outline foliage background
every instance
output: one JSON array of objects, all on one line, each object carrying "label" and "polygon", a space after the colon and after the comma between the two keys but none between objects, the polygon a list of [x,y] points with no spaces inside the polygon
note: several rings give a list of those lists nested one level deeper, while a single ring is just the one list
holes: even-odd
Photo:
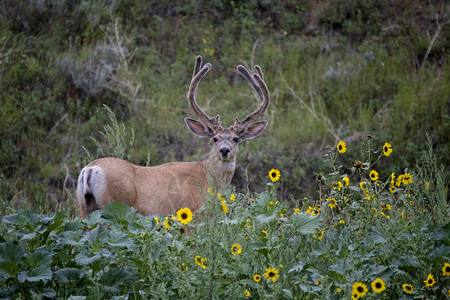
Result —
[{"label": "foliage background", "polygon": [[76,215],[72,194],[79,171],[88,160],[87,151],[94,158],[109,154],[99,150],[108,143],[100,131],[110,121],[102,105],[107,105],[118,118],[126,145],[123,155],[134,163],[154,165],[175,160],[203,160],[209,151],[209,142],[193,137],[183,123],[183,117],[193,115],[185,100],[195,56],[199,54],[214,67],[200,85],[199,101],[209,114],[220,114],[226,124],[231,123],[236,115],[243,116],[251,111],[256,103],[247,85],[233,69],[238,64],[261,65],[273,98],[265,118],[270,124],[263,136],[242,145],[233,185],[240,191],[263,191],[264,183],[261,179],[271,167],[279,168],[283,174],[278,193],[285,200],[300,199],[314,192],[311,182],[321,170],[322,154],[342,140],[354,151],[362,151],[362,143],[369,135],[379,146],[389,140],[395,150],[390,163],[383,168],[383,177],[415,165],[417,154],[426,147],[426,132],[432,137],[432,145],[441,163],[448,167],[449,139],[449,71],[448,62],[450,35],[448,1],[349,1],[345,0],[315,1],[190,1],[53,1],[21,1],[5,0],[0,5],[0,189],[1,211],[19,207],[30,207],[39,211],[49,211],[66,206]]}]

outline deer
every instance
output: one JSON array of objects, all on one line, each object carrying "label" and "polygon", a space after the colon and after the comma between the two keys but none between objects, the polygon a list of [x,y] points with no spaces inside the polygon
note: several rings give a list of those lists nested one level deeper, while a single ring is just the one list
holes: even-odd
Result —
[{"label": "deer", "polygon": [[247,81],[252,88],[259,103],[257,109],[241,120],[236,116],[234,124],[228,127],[223,126],[218,115],[210,118],[196,101],[199,83],[213,66],[207,62],[202,68],[202,56],[196,56],[195,65],[187,96],[189,106],[200,120],[184,117],[185,124],[196,137],[211,139],[213,146],[207,159],[194,162],[172,162],[150,167],[139,166],[118,158],[102,158],[95,160],[87,165],[81,170],[77,183],[77,199],[81,217],[85,218],[94,211],[102,208],[112,202],[121,202],[136,209],[141,215],[168,215],[186,207],[194,212],[203,206],[207,190],[211,188],[217,191],[225,191],[229,186],[234,175],[240,141],[252,139],[260,135],[268,125],[268,121],[256,121],[267,109],[270,102],[269,90],[264,80],[264,74],[259,66],[255,66],[256,73],[251,74],[244,66],[238,65],[237,70]]}]

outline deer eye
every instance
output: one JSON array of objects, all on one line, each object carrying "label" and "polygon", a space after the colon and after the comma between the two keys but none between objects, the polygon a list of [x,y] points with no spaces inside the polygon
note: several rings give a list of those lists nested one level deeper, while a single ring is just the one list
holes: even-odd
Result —
[{"label": "deer eye", "polygon": [[213,142],[217,142],[218,140],[219,139],[215,137],[211,140],[213,140]]},{"label": "deer eye", "polygon": [[236,143],[240,142],[239,141],[239,137],[238,139],[237,137],[232,140]]}]

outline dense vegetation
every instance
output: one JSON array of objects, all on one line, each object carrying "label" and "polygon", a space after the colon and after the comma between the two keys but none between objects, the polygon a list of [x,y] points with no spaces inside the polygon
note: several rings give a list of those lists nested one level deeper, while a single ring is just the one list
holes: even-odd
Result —
[{"label": "dense vegetation", "polygon": [[209,143],[192,136],[183,123],[182,117],[193,114],[187,104],[186,95],[195,57],[199,54],[213,64],[213,70],[200,85],[199,102],[211,114],[219,113],[227,124],[251,111],[256,103],[247,85],[233,69],[239,63],[262,66],[273,98],[266,117],[270,124],[263,136],[241,147],[236,175],[232,184],[240,189],[263,190],[260,179],[267,167],[281,168],[284,175],[280,191],[285,199],[300,198],[308,194],[316,173],[321,172],[319,163],[327,145],[333,147],[342,139],[356,148],[370,135],[378,143],[390,142],[398,151],[394,152],[394,162],[384,174],[414,166],[418,151],[425,149],[426,133],[430,134],[436,152],[442,156],[444,165],[448,165],[448,130],[449,71],[447,62],[449,41],[448,8],[443,1],[327,1],[320,3],[313,1],[224,1],[136,2],[132,1],[8,1],[0,5],[1,67],[0,148],[1,201],[11,205],[53,208],[58,205],[64,205],[86,158],[85,146],[96,157],[100,155],[90,137],[105,143],[99,131],[108,120],[102,104],[108,105],[124,125],[128,136],[134,131],[134,150],[127,153],[132,162],[156,164],[169,161],[203,159],[209,151]]},{"label": "dense vegetation", "polygon": [[[450,293],[450,240],[448,195],[450,70],[448,64],[450,40],[448,1],[383,1],[379,0],[279,1],[171,1],[24,1],[4,0],[0,5],[0,297],[26,298],[83,296],[137,298],[224,298],[297,298],[350,299],[353,295],[387,299],[409,297],[445,299]],[[116,204],[83,220],[79,219],[73,194],[79,170],[90,160],[105,156],[122,157],[140,165],[155,165],[173,160],[192,161],[206,158],[210,143],[193,136],[183,123],[184,116],[194,116],[185,99],[196,54],[214,66],[199,87],[198,102],[211,115],[219,114],[226,125],[252,111],[257,103],[245,81],[233,70],[237,64],[262,67],[272,100],[264,119],[270,123],[263,135],[242,145],[231,189],[223,196],[211,191],[202,214],[195,214],[187,226],[166,216],[143,217],[128,208]],[[282,171],[279,181],[268,183],[268,171],[273,168]],[[347,145],[345,153],[335,148],[341,140]],[[386,155],[384,143],[392,144],[392,153]],[[377,282],[387,289],[370,287]]]}]

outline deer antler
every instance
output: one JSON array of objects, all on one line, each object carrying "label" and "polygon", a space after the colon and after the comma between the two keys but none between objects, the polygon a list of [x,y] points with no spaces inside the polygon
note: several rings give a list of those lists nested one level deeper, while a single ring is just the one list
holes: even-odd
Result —
[{"label": "deer antler", "polygon": [[207,73],[212,67],[211,63],[207,63],[201,68],[202,62],[202,56],[197,56],[195,64],[194,71],[189,90],[187,96],[189,104],[195,113],[205,125],[213,131],[222,126],[220,122],[220,116],[218,115],[213,118],[209,117],[198,105],[196,99],[197,93],[197,89],[200,82]]},{"label": "deer antler", "polygon": [[240,132],[244,130],[255,120],[264,113],[268,106],[270,102],[270,96],[268,88],[264,81],[264,76],[261,68],[256,64],[255,68],[257,72],[252,75],[250,73],[244,66],[238,64],[237,69],[241,75],[245,78],[256,93],[260,101],[259,106],[257,109],[247,116],[241,121],[236,117],[234,126],[236,132]]}]

